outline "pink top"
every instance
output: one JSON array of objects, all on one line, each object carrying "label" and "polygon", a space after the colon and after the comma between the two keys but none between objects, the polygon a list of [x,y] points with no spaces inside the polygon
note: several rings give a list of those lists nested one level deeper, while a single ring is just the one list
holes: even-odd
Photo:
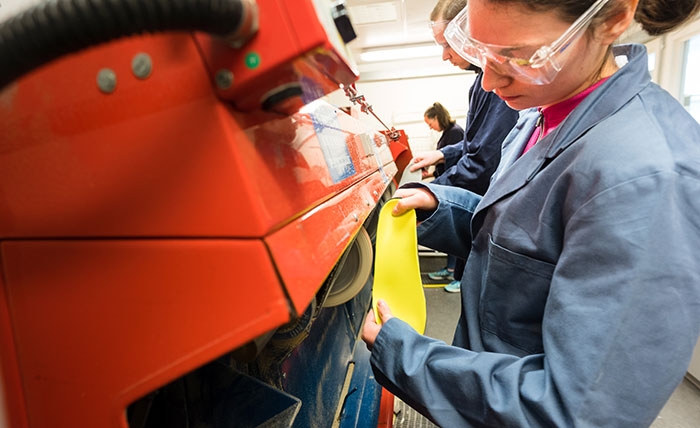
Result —
[{"label": "pink top", "polygon": [[606,77],[582,92],[568,99],[556,104],[543,108],[538,109],[541,115],[540,120],[525,148],[523,154],[535,145],[539,139],[544,137],[554,130],[585,98],[607,80],[610,77]]}]

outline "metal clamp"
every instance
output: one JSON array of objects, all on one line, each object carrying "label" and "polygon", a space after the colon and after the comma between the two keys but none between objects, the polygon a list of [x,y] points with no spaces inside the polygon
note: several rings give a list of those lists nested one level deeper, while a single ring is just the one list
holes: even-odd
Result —
[{"label": "metal clamp", "polygon": [[353,104],[354,105],[356,104],[360,106],[362,112],[370,114],[376,118],[381,124],[383,126],[387,129],[389,138],[395,141],[398,141],[400,137],[400,133],[393,128],[389,128],[374,112],[372,106],[367,102],[363,94],[358,94],[357,90],[354,84],[347,86],[341,84],[340,86]]}]

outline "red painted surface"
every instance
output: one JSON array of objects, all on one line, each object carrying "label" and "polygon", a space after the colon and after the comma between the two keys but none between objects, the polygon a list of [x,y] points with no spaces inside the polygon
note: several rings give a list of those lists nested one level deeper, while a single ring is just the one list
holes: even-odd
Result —
[{"label": "red painted surface", "polygon": [[408,140],[408,138],[404,130],[397,130],[394,132],[398,133],[398,139],[393,139],[389,138],[390,131],[381,131],[387,138],[391,152],[398,170],[396,178],[397,184],[400,180],[403,172],[410,162],[413,157],[411,149]]},{"label": "red painted surface", "polygon": [[[357,78],[315,15],[311,0],[260,0],[260,31],[246,47],[237,50],[205,35],[169,34],[140,36],[112,42],[61,58],[23,77],[0,92],[0,293],[0,371],[12,428],[85,427],[126,427],[125,409],[133,401],[193,369],[288,321],[290,316],[306,307],[396,172],[390,148],[383,134],[367,131],[359,121],[324,102],[311,100]],[[297,84],[302,92],[273,106],[274,113],[259,110],[263,96],[283,84]],[[134,77],[130,63],[137,53],[148,53],[154,68],[147,80]],[[104,67],[117,73],[117,89],[109,95],[98,91],[96,75]],[[222,91],[212,82],[220,67],[234,71],[234,86]],[[244,65],[247,54],[258,52],[261,63],[253,68]]]},{"label": "red painted surface", "polygon": [[5,267],[6,286],[30,425],[34,428],[79,426],[92,427],[126,427],[124,413],[128,404],[160,386],[229,351],[290,319],[287,303],[264,245],[259,240],[59,240],[55,241],[19,241],[2,243],[2,257]]},{"label": "red painted surface", "polygon": [[[237,108],[248,111],[259,108],[264,98],[274,89],[296,85],[304,92],[305,102],[322,94],[337,90],[340,83],[349,84],[357,80],[358,72],[354,67],[348,64],[340,50],[331,40],[339,37],[331,20],[326,30],[316,14],[312,0],[270,0],[258,1],[259,13],[259,32],[243,48],[235,49],[205,35],[197,35],[197,41],[211,75],[222,69],[231,70],[234,76],[234,83],[229,89],[217,89],[219,96],[232,101]],[[246,61],[250,55],[257,55],[259,62],[253,68]],[[327,14],[331,11],[320,11]]]},{"label": "red painted surface", "polygon": [[393,410],[394,406],[394,396],[390,392],[383,388],[382,387],[380,410],[377,428],[393,428],[393,422],[394,414]]},{"label": "red painted surface", "polygon": [[[0,386],[6,402],[0,404],[0,406],[4,407],[7,420],[5,422],[0,416],[0,427],[4,422],[8,423],[8,428],[27,428],[27,417],[24,396],[21,381],[20,368],[18,362],[16,351],[15,340],[11,322],[8,303],[6,298],[7,292],[0,269],[0,382]],[[0,415],[3,413],[0,408]]]},{"label": "red painted surface", "polygon": [[[374,152],[382,163],[392,162],[382,135],[366,132],[355,119],[319,100],[290,116],[282,117],[261,112],[246,114],[234,111],[215,96],[190,36],[166,35],[123,40],[57,61],[0,93],[0,133],[0,182],[14,184],[5,187],[0,212],[0,238],[35,237],[146,237],[169,236],[192,237],[262,237],[378,168]],[[338,142],[320,140],[312,118],[323,118],[345,144],[356,173],[336,183],[332,179],[321,146]],[[133,54],[147,51],[154,62],[153,76],[143,81],[136,79],[128,69]],[[111,66],[118,75],[118,89],[108,96],[99,92],[94,79],[98,69]],[[366,141],[375,141],[373,149]]]},{"label": "red painted surface", "polygon": [[[378,198],[383,192],[387,184],[379,171],[331,200],[321,205],[292,223],[265,238],[267,244],[297,312],[301,313],[318,290],[316,284],[321,284],[334,266],[342,253],[337,249],[347,247],[361,226],[363,221],[375,207]],[[392,163],[390,171],[392,176],[396,169]]]}]

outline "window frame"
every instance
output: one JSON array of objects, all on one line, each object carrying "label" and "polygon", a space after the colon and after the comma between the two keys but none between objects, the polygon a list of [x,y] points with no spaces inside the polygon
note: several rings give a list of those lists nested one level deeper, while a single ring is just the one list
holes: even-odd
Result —
[{"label": "window frame", "polygon": [[663,41],[664,47],[662,51],[663,59],[663,66],[660,72],[661,77],[660,84],[674,96],[679,102],[683,103],[683,78],[685,74],[684,66],[685,64],[685,43],[692,38],[696,36],[700,36],[700,18],[695,20],[676,31],[665,36]]},{"label": "window frame", "polygon": [[651,55],[655,55],[655,65],[654,70],[650,70],[651,77],[653,82],[660,84],[661,69],[663,61],[662,62],[662,57],[664,50],[664,37],[657,37],[645,43],[647,49],[647,53],[651,58]]}]

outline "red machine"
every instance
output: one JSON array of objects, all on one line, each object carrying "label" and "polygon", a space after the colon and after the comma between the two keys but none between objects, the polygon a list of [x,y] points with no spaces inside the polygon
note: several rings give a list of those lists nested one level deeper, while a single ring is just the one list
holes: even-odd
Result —
[{"label": "red machine", "polygon": [[387,138],[389,142],[389,146],[396,166],[398,170],[398,173],[396,177],[397,181],[401,180],[402,175],[412,159],[413,155],[408,141],[408,137],[404,130],[395,130],[393,131],[381,131]]},{"label": "red machine", "polygon": [[[329,330],[342,309],[353,346],[357,339],[357,327],[368,307],[367,292],[362,302],[355,298],[369,280],[358,276],[360,262],[348,265],[350,258],[367,259],[366,249],[355,242],[371,233],[374,213],[397,170],[385,135],[365,130],[359,121],[317,98],[357,79],[336,26],[347,31],[340,3],[320,0],[239,1],[242,12],[237,36],[226,40],[201,32],[170,32],[119,39],[63,56],[6,85],[0,92],[0,375],[9,427],[133,427],[142,422],[156,392],[201,367],[225,356],[252,384],[269,382],[259,389],[292,390],[289,372],[304,370],[299,344],[341,333],[310,326],[327,308]],[[324,404],[301,400],[307,412],[334,413],[345,401],[342,382],[322,386],[330,401]],[[270,349],[271,343],[288,355],[266,356],[266,370],[249,368]],[[336,352],[344,380],[354,347]],[[341,278],[343,298],[328,306],[326,299],[337,291]],[[332,417],[315,426],[331,426]]]}]

